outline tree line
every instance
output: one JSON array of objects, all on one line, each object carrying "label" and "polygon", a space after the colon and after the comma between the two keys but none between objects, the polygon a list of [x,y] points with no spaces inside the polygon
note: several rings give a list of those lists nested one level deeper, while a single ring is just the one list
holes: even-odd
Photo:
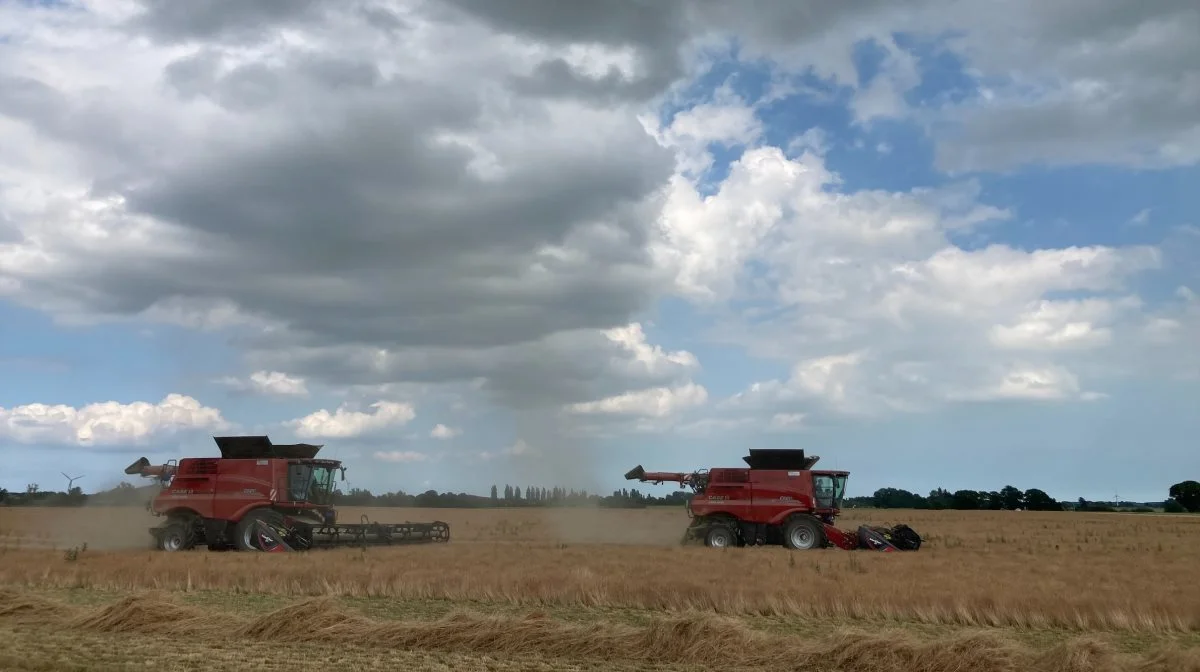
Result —
[{"label": "tree line", "polygon": [[[846,498],[843,507],[868,507],[892,509],[911,509],[1077,511],[1113,511],[1119,508],[1146,512],[1160,508],[1169,513],[1200,512],[1200,481],[1186,480],[1170,486],[1167,499],[1157,502],[1090,502],[1081,497],[1076,502],[1060,502],[1038,488],[1022,490],[1011,485],[992,491],[934,489],[926,497],[903,489],[887,487],[876,490],[871,496]],[[375,494],[361,487],[335,493],[334,504],[346,506],[442,508],[551,507],[645,508],[651,506],[682,506],[692,495],[687,491],[675,491],[662,497],[642,493],[636,489],[622,489],[603,495],[562,487],[515,486],[506,484],[502,489],[494,484],[487,496],[458,492],[439,492],[431,489],[420,493],[398,491]],[[12,493],[0,487],[0,506],[22,506],[145,505],[158,489],[155,485],[137,487],[124,481],[115,488],[87,495],[77,486],[65,492],[42,491],[37,484],[29,484],[23,493]]]},{"label": "tree line", "polygon": [[1159,508],[1168,513],[1200,512],[1200,482],[1188,480],[1170,486],[1167,498],[1160,502],[1119,502],[1113,503],[1091,502],[1081,497],[1074,503],[1060,502],[1038,488],[1023,490],[1009,484],[997,491],[957,490],[952,492],[942,488],[935,489],[925,496],[898,488],[880,488],[868,497],[847,498],[845,506],[882,508],[975,510],[1092,511],[1114,511],[1118,508],[1149,512]]},{"label": "tree line", "polygon": [[[96,495],[85,494],[79,486],[75,486],[66,491],[43,491],[38,484],[28,484],[24,492],[14,493],[0,487],[0,505],[15,506],[27,505],[32,506],[82,506]],[[133,491],[133,486],[129,485],[129,489]]]}]

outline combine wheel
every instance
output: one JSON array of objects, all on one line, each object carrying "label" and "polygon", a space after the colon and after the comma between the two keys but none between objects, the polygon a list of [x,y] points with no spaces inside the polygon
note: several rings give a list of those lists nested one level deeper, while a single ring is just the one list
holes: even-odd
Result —
[{"label": "combine wheel", "polygon": [[797,550],[808,550],[822,547],[825,541],[822,530],[815,519],[808,516],[795,516],[786,523],[783,529],[783,542],[786,548]]},{"label": "combine wheel", "polygon": [[251,511],[235,526],[234,537],[234,542],[238,550],[249,551],[270,551],[276,544],[271,541],[263,539],[257,521],[261,521],[274,532],[273,536],[279,536],[277,530],[283,527],[283,515],[274,510],[262,508]]},{"label": "combine wheel", "polygon": [[191,526],[190,521],[176,519],[166,525],[158,536],[158,546],[160,550],[171,552],[190,550],[194,545],[194,537]]},{"label": "combine wheel", "polygon": [[737,541],[732,528],[726,525],[721,524],[717,524],[710,527],[705,537],[705,544],[709,547],[720,548],[733,546]]}]

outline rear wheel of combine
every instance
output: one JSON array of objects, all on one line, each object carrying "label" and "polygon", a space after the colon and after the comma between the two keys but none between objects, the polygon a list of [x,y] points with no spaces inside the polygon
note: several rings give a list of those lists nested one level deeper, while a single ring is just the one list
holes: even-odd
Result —
[{"label": "rear wheel of combine", "polygon": [[710,527],[705,537],[705,542],[706,546],[714,548],[722,548],[732,546],[737,542],[732,528],[725,525],[718,524]]},{"label": "rear wheel of combine", "polygon": [[234,534],[234,543],[238,550],[247,551],[270,551],[277,543],[274,539],[268,538],[263,534],[259,525],[259,521],[263,522],[270,531],[270,538],[279,536],[277,530],[283,527],[283,515],[271,509],[257,509],[247,514],[235,527]]},{"label": "rear wheel of combine", "polygon": [[786,523],[783,530],[783,543],[787,548],[795,550],[808,550],[821,547],[824,543],[824,535],[816,520],[808,516],[796,516]]},{"label": "rear wheel of combine", "polygon": [[192,549],[194,542],[190,521],[175,520],[167,524],[158,535],[158,548],[163,551],[174,552]]}]

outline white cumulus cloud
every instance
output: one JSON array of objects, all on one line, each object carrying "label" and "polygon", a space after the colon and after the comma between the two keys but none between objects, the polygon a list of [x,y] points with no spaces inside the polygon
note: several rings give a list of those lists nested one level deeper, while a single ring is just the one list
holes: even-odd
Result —
[{"label": "white cumulus cloud", "polygon": [[397,451],[377,451],[372,455],[378,460],[393,463],[405,463],[424,462],[430,460],[427,454],[415,451]]},{"label": "white cumulus cloud", "polygon": [[307,396],[309,392],[304,379],[276,371],[257,371],[250,374],[247,380],[230,377],[223,378],[220,382],[237,391],[266,395],[283,396]]},{"label": "white cumulus cloud", "polygon": [[430,437],[432,438],[444,440],[454,438],[462,434],[462,430],[458,428],[453,428],[443,424],[439,423],[430,431]]},{"label": "white cumulus cloud", "polygon": [[354,438],[405,425],[416,416],[414,405],[407,403],[388,401],[377,401],[369,406],[370,411],[354,411],[344,404],[332,412],[322,409],[287,423],[295,432],[298,437],[309,439],[320,438]]},{"label": "white cumulus cloud", "polygon": [[126,404],[114,401],[89,404],[78,408],[62,404],[52,405],[36,403],[8,408],[0,407],[0,437],[16,442],[108,446],[132,443],[142,444],[153,437],[190,430],[222,430],[231,426],[218,409],[205,406],[191,396],[170,394],[157,403],[139,401]]},{"label": "white cumulus cloud", "polygon": [[599,400],[574,404],[569,407],[570,411],[583,414],[606,414],[646,416],[661,418],[704,404],[708,399],[707,391],[703,386],[693,383],[689,383],[676,387],[658,387],[632,391]]}]

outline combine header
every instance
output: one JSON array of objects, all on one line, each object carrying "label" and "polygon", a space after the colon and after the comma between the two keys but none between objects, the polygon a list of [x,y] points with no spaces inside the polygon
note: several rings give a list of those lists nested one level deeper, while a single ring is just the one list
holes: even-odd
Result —
[{"label": "combine header", "polygon": [[674,482],[695,492],[686,505],[691,522],[684,534],[683,543],[698,540],[711,547],[758,545],[782,545],[790,549],[803,550],[835,546],[846,550],[867,549],[888,552],[918,550],[921,544],[921,537],[906,524],[888,528],[863,525],[854,532],[839,530],[833,523],[841,508],[849,471],[812,471],[819,456],[805,456],[804,450],[752,450],[743,458],[748,468],[716,468],[691,472],[646,472],[640,465],[625,474],[625,479],[651,483]]},{"label": "combine header", "polygon": [[323,547],[436,542],[449,541],[449,527],[445,522],[417,523],[372,523],[363,516],[358,523],[340,523],[333,503],[334,474],[339,471],[343,480],[345,469],[338,460],[315,458],[322,445],[300,444],[272,444],[267,436],[214,437],[221,454],[221,458],[188,458],[155,466],[143,457],[125,469],[125,473],[155,479],[162,487],[148,506],[155,515],[166,517],[162,525],[150,529],[159,550],[178,551],[205,545],[210,550],[236,550],[282,552]]}]

